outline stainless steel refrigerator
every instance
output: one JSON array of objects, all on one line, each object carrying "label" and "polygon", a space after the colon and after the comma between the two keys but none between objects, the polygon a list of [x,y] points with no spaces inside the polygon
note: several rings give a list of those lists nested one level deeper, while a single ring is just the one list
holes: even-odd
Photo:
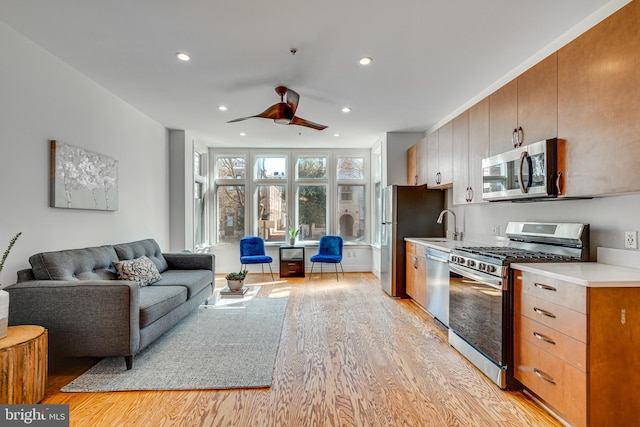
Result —
[{"label": "stainless steel refrigerator", "polygon": [[425,186],[406,186],[393,185],[383,188],[381,197],[382,205],[381,255],[380,272],[382,289],[392,297],[406,297],[405,286],[406,249],[404,238],[409,237],[445,237],[445,230],[443,224],[437,224],[437,217],[444,208],[444,191],[440,190],[429,189]]}]

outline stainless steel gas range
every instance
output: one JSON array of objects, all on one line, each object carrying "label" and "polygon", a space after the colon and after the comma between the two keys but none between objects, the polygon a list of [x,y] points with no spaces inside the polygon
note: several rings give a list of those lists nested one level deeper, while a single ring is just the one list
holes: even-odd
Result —
[{"label": "stainless steel gas range", "polygon": [[461,277],[450,278],[449,313],[449,343],[484,373],[502,389],[518,389],[522,387],[513,376],[513,273],[509,265],[514,262],[566,262],[587,261],[589,257],[589,224],[558,223],[509,222],[505,231],[510,240],[506,246],[476,247],[461,247],[452,249],[449,258],[449,270]]}]

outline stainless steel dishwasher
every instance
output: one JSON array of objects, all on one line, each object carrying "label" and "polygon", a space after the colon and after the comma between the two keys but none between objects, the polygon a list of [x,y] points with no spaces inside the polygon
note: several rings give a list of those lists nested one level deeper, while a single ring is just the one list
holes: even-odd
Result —
[{"label": "stainless steel dishwasher", "polygon": [[449,283],[450,273],[448,263],[448,258],[449,254],[447,252],[428,247],[426,253],[427,263],[426,261],[427,279],[427,311],[448,328],[449,326]]}]

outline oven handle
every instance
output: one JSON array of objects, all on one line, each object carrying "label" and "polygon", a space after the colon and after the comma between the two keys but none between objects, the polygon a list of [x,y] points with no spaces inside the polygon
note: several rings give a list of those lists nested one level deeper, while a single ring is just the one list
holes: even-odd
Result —
[{"label": "oven handle", "polygon": [[502,283],[502,279],[493,277],[489,278],[473,272],[459,266],[455,264],[449,263],[449,267],[450,271],[458,274],[465,277],[476,281],[501,291],[503,290]]}]

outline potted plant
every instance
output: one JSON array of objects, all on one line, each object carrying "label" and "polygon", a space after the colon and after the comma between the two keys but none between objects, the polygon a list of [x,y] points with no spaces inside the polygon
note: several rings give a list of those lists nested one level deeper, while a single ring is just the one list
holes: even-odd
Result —
[{"label": "potted plant", "polygon": [[290,224],[288,227],[289,242],[291,246],[295,245],[295,240],[298,235],[299,235],[300,231],[300,229],[294,229]]},{"label": "potted plant", "polygon": [[230,290],[239,290],[243,287],[245,278],[248,272],[246,269],[241,271],[228,273],[225,277],[227,281],[227,285]]},{"label": "potted plant", "polygon": [[[6,337],[8,332],[8,322],[9,300],[9,293],[2,289],[3,286],[0,283],[0,339]],[[0,260],[0,273],[4,266],[6,260],[12,248],[15,244],[19,237],[23,233],[19,232],[10,240],[8,247]]]}]

